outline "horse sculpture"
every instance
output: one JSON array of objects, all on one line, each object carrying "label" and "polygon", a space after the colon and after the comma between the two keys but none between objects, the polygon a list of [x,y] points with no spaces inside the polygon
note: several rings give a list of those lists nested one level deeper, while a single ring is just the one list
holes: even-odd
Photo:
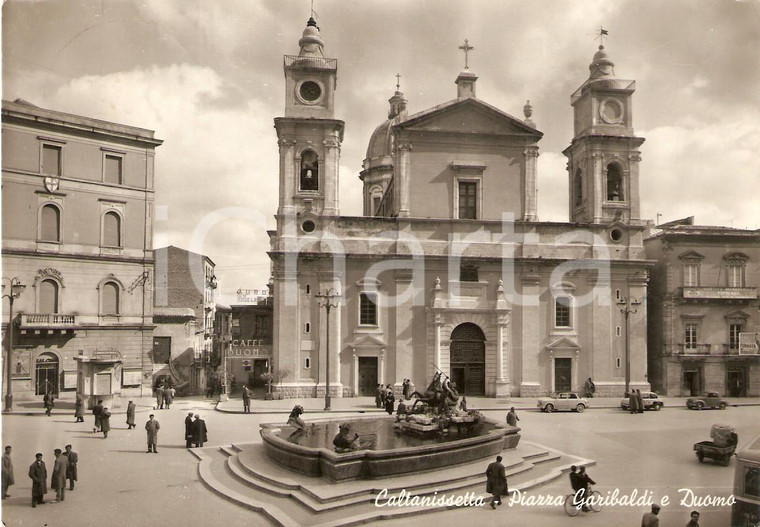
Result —
[{"label": "horse sculpture", "polygon": [[424,393],[416,391],[410,395],[417,398],[411,408],[412,413],[417,403],[422,402],[433,408],[437,408],[438,413],[448,413],[449,409],[457,404],[459,400],[458,392],[452,387],[448,377],[442,380],[443,372],[437,371]]}]

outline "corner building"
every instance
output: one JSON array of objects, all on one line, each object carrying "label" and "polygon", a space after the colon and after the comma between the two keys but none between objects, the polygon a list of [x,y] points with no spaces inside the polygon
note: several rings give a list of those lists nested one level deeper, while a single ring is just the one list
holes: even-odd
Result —
[{"label": "corner building", "polygon": [[[107,406],[119,406],[120,397],[150,395],[153,299],[152,280],[154,263],[152,247],[155,149],[163,143],[149,130],[40,108],[22,100],[2,102],[2,170],[3,268],[4,286],[14,276],[26,287],[14,304],[14,316],[9,329],[4,319],[5,339],[13,331],[11,390],[16,400],[40,398],[47,390],[62,399],[73,399],[78,391],[91,401],[102,398]],[[7,315],[8,301],[4,298],[3,311]]]},{"label": "corner building", "polygon": [[[364,188],[364,217],[339,215],[338,164],[345,123],[334,116],[338,60],[323,56],[324,44],[314,21],[310,19],[299,43],[299,55],[285,57],[285,116],[274,119],[280,152],[280,189],[276,231],[270,232],[274,295],[273,367],[294,373],[277,387],[285,397],[324,396],[328,376],[331,396],[374,395],[377,383],[392,384],[397,391],[406,377],[423,390],[438,367],[467,395],[531,397],[562,390],[581,390],[586,378],[593,378],[599,395],[622,395],[625,383],[625,322],[618,303],[633,299],[643,304],[630,317],[630,385],[648,390],[645,304],[649,264],[642,245],[644,226],[639,214],[638,166],[643,139],[633,135],[631,99],[636,84],[614,77],[613,63],[602,47],[594,56],[588,77],[571,97],[576,132],[567,150],[570,192],[569,223],[539,222],[536,189],[538,144],[543,134],[535,128],[528,103],[521,120],[476,97],[477,75],[466,68],[456,76],[455,99],[410,115],[404,94],[398,90],[391,96],[388,117],[372,134],[360,178]],[[328,313],[324,295],[339,292]]]}]

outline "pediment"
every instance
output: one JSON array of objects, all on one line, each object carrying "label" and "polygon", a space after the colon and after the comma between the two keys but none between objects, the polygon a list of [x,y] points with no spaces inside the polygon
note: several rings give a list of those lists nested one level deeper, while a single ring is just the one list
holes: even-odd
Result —
[{"label": "pediment", "polygon": [[562,337],[547,345],[545,349],[552,350],[559,350],[576,349],[580,349],[580,345],[573,339],[569,337]]},{"label": "pediment", "polygon": [[514,135],[521,135],[538,139],[544,135],[520,120],[482,101],[472,98],[468,98],[449,102],[411,116],[397,126],[406,130],[440,132],[479,134]]},{"label": "pediment", "polygon": [[355,334],[354,339],[350,342],[347,343],[347,346],[351,348],[385,348],[387,343],[378,336],[374,334]]},{"label": "pediment", "polygon": [[704,255],[701,254],[695,251],[691,250],[680,255],[679,256],[678,258],[682,260],[701,260],[705,258]]}]

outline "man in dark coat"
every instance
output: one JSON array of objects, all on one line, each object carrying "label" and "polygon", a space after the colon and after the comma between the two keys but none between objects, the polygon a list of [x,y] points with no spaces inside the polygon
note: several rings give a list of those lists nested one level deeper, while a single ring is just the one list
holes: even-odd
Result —
[{"label": "man in dark coat", "polygon": [[495,509],[496,505],[502,505],[501,496],[508,494],[508,486],[505,468],[501,463],[503,457],[497,456],[496,461],[488,465],[486,472],[487,480],[486,492],[492,494],[493,498],[491,502],[492,509]]},{"label": "man in dark coat", "polygon": [[132,429],[136,427],[135,420],[136,406],[134,402],[130,400],[128,403],[126,413],[126,424],[128,424],[128,429]]},{"label": "man in dark coat", "polygon": [[644,408],[643,397],[639,389],[636,390],[637,408],[637,412],[640,413],[644,413]]},{"label": "man in dark coat", "polygon": [[65,445],[65,452],[62,454],[67,457],[68,463],[66,473],[66,477],[69,481],[69,490],[73,491],[75,486],[74,482],[78,480],[77,468],[78,458],[78,454],[72,450],[72,445]]},{"label": "man in dark coat", "polygon": [[403,384],[403,389],[402,393],[405,400],[407,400],[410,398],[411,390],[411,383],[410,379],[404,379]]},{"label": "man in dark coat", "polygon": [[101,429],[104,434],[104,439],[108,437],[108,433],[110,430],[110,420],[111,414],[107,407],[103,407],[103,409],[100,415]]},{"label": "man in dark coat", "polygon": [[385,409],[388,414],[392,415],[394,411],[395,398],[392,390],[388,389],[386,394],[385,401]]},{"label": "man in dark coat", "polygon": [[585,466],[581,466],[578,473],[577,480],[579,485],[582,490],[581,496],[584,501],[583,503],[582,510],[586,512],[590,510],[586,503],[587,498],[590,496],[590,485],[597,483],[590,478],[590,477],[586,472]]},{"label": "man in dark coat", "polygon": [[635,390],[631,389],[629,396],[628,395],[629,401],[629,412],[632,414],[637,413],[637,410],[638,400],[635,393]]},{"label": "man in dark coat", "polygon": [[54,406],[54,397],[52,393],[46,391],[43,398],[43,402],[45,409],[45,413],[47,416],[51,416],[51,413]]},{"label": "man in dark coat", "polygon": [[68,458],[62,454],[61,449],[55,449],[54,453],[56,458],[55,461],[51,481],[51,488],[56,490],[56,499],[61,502],[65,500],[66,477]]},{"label": "man in dark coat", "polygon": [[190,411],[185,419],[185,430],[186,448],[192,448],[193,432],[193,418],[194,412]]},{"label": "man in dark coat", "polygon": [[206,424],[204,420],[200,418],[200,414],[195,414],[195,419],[193,422],[193,442],[196,447],[203,447],[203,444],[208,441]]},{"label": "man in dark coat", "polygon": [[582,510],[587,512],[588,508],[583,501],[586,483],[577,471],[577,467],[573,465],[569,474],[570,481],[573,492],[573,505],[577,506],[582,504]]},{"label": "man in dark coat", "polygon": [[250,413],[250,406],[251,392],[248,386],[244,386],[243,388],[242,397],[244,409],[244,413]]},{"label": "man in dark coat", "polygon": [[146,453],[150,453],[152,452],[157,453],[157,436],[160,426],[158,422],[154,418],[154,414],[149,414],[149,420],[145,423],[145,428],[147,432],[147,437],[148,449]]},{"label": "man in dark coat", "polygon": [[42,460],[43,454],[41,453],[37,453],[35,462],[29,467],[29,477],[33,480],[32,493],[32,507],[37,507],[35,505],[44,503],[44,496],[47,492],[47,472],[45,464]]},{"label": "man in dark coat", "polygon": [[9,486],[15,483],[13,466],[11,458],[11,454],[12,446],[6,446],[2,461],[2,500],[10,496],[7,493]]},{"label": "man in dark coat", "polygon": [[94,416],[94,424],[93,433],[101,431],[101,423],[100,416],[103,410],[103,401],[99,400],[93,408],[92,412]]}]

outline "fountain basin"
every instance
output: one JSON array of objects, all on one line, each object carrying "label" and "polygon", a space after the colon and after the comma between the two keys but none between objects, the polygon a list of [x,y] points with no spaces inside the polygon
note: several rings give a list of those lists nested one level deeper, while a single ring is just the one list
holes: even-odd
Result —
[{"label": "fountain basin", "polygon": [[[316,477],[322,476],[334,481],[378,478],[435,469],[495,457],[504,449],[517,447],[520,428],[485,418],[479,433],[463,435],[456,433],[432,440],[413,438],[404,439],[406,446],[400,446],[388,440],[386,428],[392,432],[395,416],[382,417],[364,417],[314,420],[307,424],[314,424],[313,440],[305,440],[303,445],[288,439],[294,429],[288,426],[275,424],[262,424],[260,432],[267,455],[275,462],[299,473]],[[378,430],[379,440],[374,448],[344,453],[336,453],[332,447],[331,442],[341,423],[349,423],[358,430]]]}]

